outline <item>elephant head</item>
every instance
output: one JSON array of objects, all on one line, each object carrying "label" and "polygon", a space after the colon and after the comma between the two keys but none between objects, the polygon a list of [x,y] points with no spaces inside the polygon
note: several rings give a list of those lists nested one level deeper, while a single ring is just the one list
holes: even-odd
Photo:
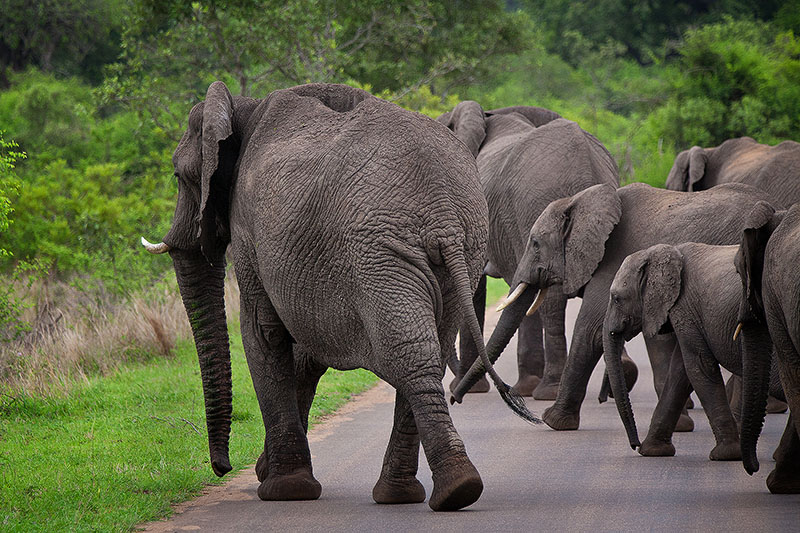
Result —
[{"label": "elephant head", "polygon": [[631,446],[634,450],[640,445],[622,368],[622,349],[625,341],[631,339],[641,331],[647,336],[655,336],[668,321],[668,314],[680,295],[683,258],[681,254],[674,246],[662,244],[631,254],[623,261],[612,283],[603,328],[604,357],[611,387],[617,407],[626,429]]},{"label": "elephant head", "polygon": [[[576,294],[587,284],[604,255],[606,241],[622,216],[622,203],[614,187],[607,184],[599,184],[586,189],[570,197],[553,201],[542,213],[531,228],[525,250],[514,274],[511,286],[513,291],[499,307],[503,312],[487,346],[487,353],[491,361],[496,360],[515,333],[525,315],[533,313],[543,297],[546,289],[552,285],[561,284],[566,294]],[[474,364],[453,393],[454,401],[460,401],[464,392],[470,389],[482,374],[482,368]],[[539,289],[538,297],[530,288]]]},{"label": "elephant head", "polygon": [[543,108],[532,106],[516,106],[497,109],[485,112],[476,101],[462,101],[454,109],[438,117],[437,121],[448,127],[469,149],[475,158],[477,157],[486,138],[488,125],[486,119],[495,115],[515,115],[523,117],[520,121],[529,127],[539,127],[561,117],[557,113]]},{"label": "elephant head", "polygon": [[736,269],[742,279],[742,294],[739,310],[739,325],[734,336],[740,332],[743,370],[742,393],[741,444],[743,463],[746,471],[751,474],[759,470],[759,465],[756,453],[757,441],[764,423],[772,362],[772,351],[763,349],[771,343],[764,307],[762,292],[762,277],[766,247],[771,235],[783,219],[784,211],[776,212],[770,204],[762,201],[754,206],[746,220],[739,249],[735,259]]},{"label": "elephant head", "polygon": [[666,180],[666,188],[670,190],[683,191],[691,192],[707,188],[708,187],[701,187],[699,183],[703,178],[705,174],[708,157],[704,148],[694,145],[691,149],[682,151],[676,158]]},{"label": "elephant head", "polygon": [[462,101],[453,110],[438,117],[437,121],[448,127],[456,136],[460,140],[466,145],[474,157],[477,157],[481,146],[486,136],[486,128],[485,115],[483,109],[477,102],[471,101]]},{"label": "elephant head", "polygon": [[235,114],[244,112],[250,99],[235,100],[222,82],[213,82],[208,90],[205,101],[195,105],[189,114],[188,126],[173,155],[173,165],[178,184],[178,198],[171,228],[160,244],[151,245],[142,239],[148,250],[154,253],[170,252],[183,302],[191,324],[198,354],[203,385],[211,462],[212,469],[219,477],[231,470],[228,454],[228,446],[232,408],[232,392],[229,345],[224,304],[225,250],[230,241],[228,210],[230,191],[240,144],[240,136],[233,125],[242,121]]}]

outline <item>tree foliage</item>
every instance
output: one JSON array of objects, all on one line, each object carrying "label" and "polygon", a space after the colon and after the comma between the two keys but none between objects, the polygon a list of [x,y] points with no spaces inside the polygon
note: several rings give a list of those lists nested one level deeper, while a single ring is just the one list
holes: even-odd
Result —
[{"label": "tree foliage", "polygon": [[39,0],[32,2],[25,0],[6,0],[3,4],[3,13],[0,19],[0,88],[8,87],[10,71],[22,71],[31,66],[35,66],[46,72],[58,72],[65,75],[83,75],[89,82],[98,83],[102,78],[102,65],[113,60],[119,51],[120,21],[115,3],[108,0]]},{"label": "tree foliage", "polygon": [[212,0],[190,2],[185,0],[130,0],[120,60],[109,69],[103,93],[107,99],[121,101],[150,116],[173,138],[178,138],[188,106],[202,96],[210,81],[221,78],[238,94],[263,96],[273,89],[309,82],[355,82],[371,86],[376,92],[395,91],[437,82],[443,90],[455,83],[463,82],[485,70],[485,61],[521,47],[515,30],[518,14],[505,12],[501,1],[478,2],[473,0],[445,1],[416,0],[404,1],[365,0],[357,3],[340,0],[325,0],[317,2],[237,0],[221,4]]}]

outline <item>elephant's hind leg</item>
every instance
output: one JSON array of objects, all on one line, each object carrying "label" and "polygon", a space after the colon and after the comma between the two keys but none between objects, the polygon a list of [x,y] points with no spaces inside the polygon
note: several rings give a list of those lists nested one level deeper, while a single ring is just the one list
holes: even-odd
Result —
[{"label": "elephant's hind leg", "polygon": [[321,493],[321,486],[313,476],[310,453],[298,405],[293,355],[290,335],[281,322],[265,291],[253,274],[242,268],[241,262],[236,266],[241,290],[241,328],[245,353],[265,426],[265,460],[256,469],[264,478],[258,490],[259,497],[263,500],[302,500],[317,499]]},{"label": "elephant's hind leg", "polygon": [[442,358],[435,328],[427,331],[406,334],[398,337],[404,339],[415,338],[420,340],[398,342],[385,338],[380,342],[386,352],[393,354],[379,373],[397,389],[398,395],[404,397],[410,406],[415,424],[432,473],[434,488],[428,503],[434,511],[449,511],[461,509],[477,501],[484,488],[479,474],[467,456],[463,442],[454,428],[444,395]]},{"label": "elephant's hind leg", "polygon": [[425,489],[416,477],[418,466],[420,440],[410,404],[398,391],[396,395],[393,426],[389,444],[386,451],[380,477],[373,489],[372,495],[375,502],[385,504],[419,503],[424,501],[426,496]]}]

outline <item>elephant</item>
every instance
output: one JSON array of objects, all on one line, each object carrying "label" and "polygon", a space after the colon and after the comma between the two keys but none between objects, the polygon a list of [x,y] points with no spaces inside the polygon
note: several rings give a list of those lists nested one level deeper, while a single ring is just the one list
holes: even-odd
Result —
[{"label": "elephant", "polygon": [[[172,225],[160,244],[144,243],[151,252],[170,254],[197,348],[203,384],[212,470],[220,477],[231,470],[228,453],[231,412],[231,369],[223,296],[226,250],[229,245],[241,294],[241,330],[244,349],[265,426],[265,446],[256,468],[259,480],[258,496],[264,500],[306,500],[319,498],[322,488],[313,473],[306,432],[309,410],[318,380],[326,368],[367,368],[396,389],[394,424],[382,469],[372,495],[377,503],[424,502],[426,492],[416,476],[421,441],[434,477],[429,506],[436,511],[460,509],[477,501],[484,485],[450,419],[442,383],[446,359],[455,356],[455,340],[462,317],[467,316],[472,338],[485,359],[479,324],[473,315],[472,296],[484,267],[489,214],[473,157],[446,128],[423,116],[377,98],[360,89],[334,84],[309,84],[272,92],[264,99],[233,97],[223,82],[213,82],[206,95],[189,113],[188,126],[172,157],[179,191]],[[496,380],[504,395],[510,387]]]},{"label": "elephant", "polygon": [[706,190],[718,184],[736,182],[755,186],[771,194],[776,206],[787,207],[800,200],[800,176],[797,171],[800,166],[800,143],[793,141],[784,141],[774,146],[762,144],[749,137],[727,139],[717,147],[707,148],[695,146],[678,154],[666,180],[666,189],[681,191],[697,191]]},{"label": "elephant", "polygon": [[800,493],[800,274],[797,269],[800,259],[800,203],[784,211],[776,211],[769,203],[759,203],[753,208],[742,234],[740,249],[736,257],[736,267],[741,277],[741,301],[739,314],[744,372],[743,376],[741,445],[744,468],[750,475],[759,470],[759,464],[756,453],[757,440],[764,422],[771,357],[771,352],[758,349],[769,338],[773,342],[781,381],[790,413],[781,441],[773,456],[776,461],[775,467],[767,479],[767,487],[771,493]]},{"label": "elephant", "polygon": [[[551,202],[531,229],[525,252],[514,275],[511,295],[486,348],[490,360],[495,360],[506,346],[517,326],[536,296],[534,288],[541,289],[560,284],[567,296],[582,296],[582,301],[557,399],[541,417],[554,430],[577,430],[580,422],[580,409],[591,373],[603,353],[602,330],[611,284],[622,261],[630,254],[657,244],[679,244],[685,242],[697,242],[711,244],[733,244],[739,240],[746,215],[756,202],[770,199],[766,192],[745,184],[726,184],[698,193],[677,192],[660,189],[641,183],[634,183],[617,189],[607,184],[593,186],[575,195]],[[674,334],[665,332],[654,337],[645,337],[658,394],[662,390],[675,342]],[[477,360],[451,398],[451,403],[461,401],[464,392],[483,371],[483,363]],[[692,420],[684,413],[675,430],[688,431],[693,428]]]},{"label": "elephant", "polygon": [[[720,366],[736,375],[742,376],[742,357],[734,334],[737,323],[741,296],[741,285],[734,264],[739,245],[711,245],[688,242],[676,246],[661,244],[633,253],[624,259],[612,282],[603,327],[604,356],[615,400],[628,434],[631,446],[644,456],[674,456],[676,451],[670,437],[692,389],[696,391],[712,428],[717,443],[708,456],[712,460],[741,460],[739,429],[729,406]],[[647,336],[654,336],[663,329],[673,330],[678,341],[670,361],[668,376],[652,417],[647,437],[640,443],[620,364],[621,349],[625,341],[642,332]],[[777,374],[772,372],[771,392],[777,396],[783,396]],[[768,341],[758,348],[763,351],[772,351],[772,343]]]},{"label": "elephant", "polygon": [[[462,101],[451,111],[436,119],[446,125],[466,144],[476,158],[484,193],[488,203],[490,216],[487,273],[493,277],[499,277],[510,283],[524,250],[528,232],[540,214],[551,201],[574,194],[593,185],[605,183],[618,188],[619,178],[615,161],[598,139],[583,130],[574,122],[563,119],[556,113],[539,107],[515,106],[485,112],[476,101]],[[523,320],[519,327],[518,360],[519,379],[513,388],[522,395],[542,400],[555,400],[566,357],[566,343],[564,319],[567,298],[559,291],[552,291],[539,312]],[[461,361],[452,388],[470,367],[477,357],[467,336],[461,336],[468,341],[461,345]],[[476,313],[480,314],[485,307],[485,292],[476,294]],[[470,391],[478,392],[488,391],[488,383],[483,378]],[[546,356],[543,348],[542,323],[544,323]]]}]

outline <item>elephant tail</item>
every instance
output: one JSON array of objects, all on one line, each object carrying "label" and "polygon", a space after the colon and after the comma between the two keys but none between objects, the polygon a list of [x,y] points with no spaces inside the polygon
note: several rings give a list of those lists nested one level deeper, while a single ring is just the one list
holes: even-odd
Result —
[{"label": "elephant tail", "polygon": [[[476,347],[481,361],[503,399],[514,413],[530,423],[539,424],[543,421],[528,409],[525,404],[524,399],[499,377],[488,357],[480,327],[473,304],[473,296],[470,289],[471,285],[469,278],[463,249],[455,246],[442,246],[440,251],[446,267],[454,283],[459,303],[464,313],[464,321]],[[453,398],[450,403],[454,403]]]}]

